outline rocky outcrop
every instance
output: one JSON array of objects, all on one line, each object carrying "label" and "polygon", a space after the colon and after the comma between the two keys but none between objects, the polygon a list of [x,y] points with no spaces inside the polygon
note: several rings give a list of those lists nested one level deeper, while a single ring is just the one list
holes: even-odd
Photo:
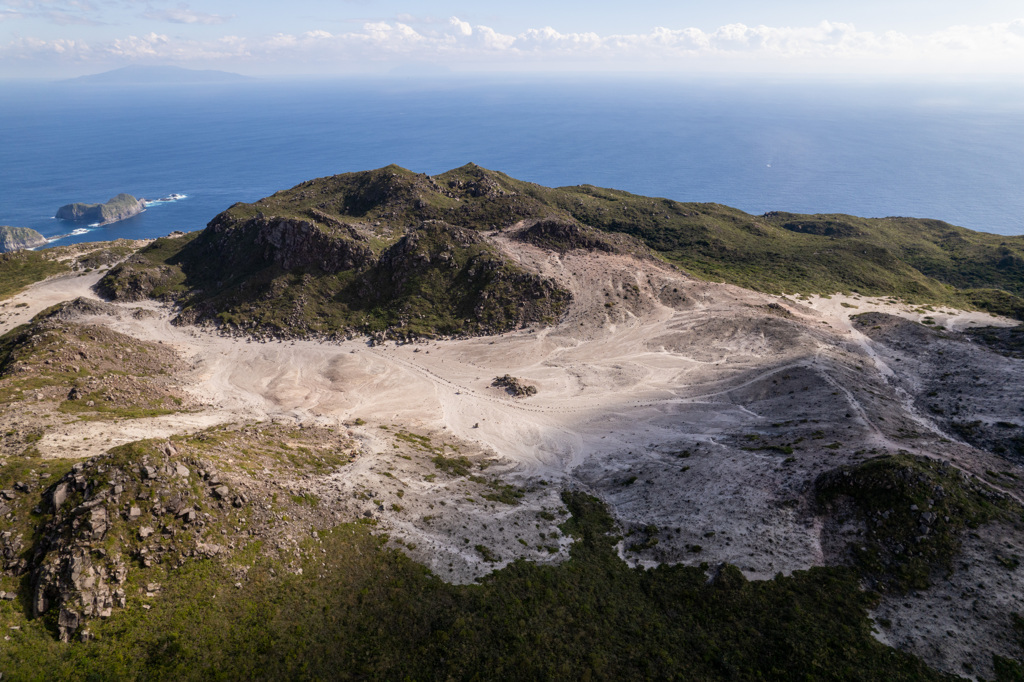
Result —
[{"label": "rocky outcrop", "polygon": [[[64,642],[81,635],[90,618],[108,618],[115,609],[127,606],[127,579],[134,566],[146,568],[166,559],[180,566],[187,558],[212,556],[220,553],[221,547],[202,540],[201,535],[210,518],[209,512],[226,505],[237,508],[246,504],[246,496],[233,493],[206,462],[181,458],[174,444],[166,442],[158,447],[135,444],[113,449],[109,454],[76,464],[71,471],[48,489],[43,499],[53,517],[42,528],[27,568],[30,573],[32,615],[36,617],[49,613],[56,615],[57,634]],[[155,592],[160,586],[147,586],[147,592]]]},{"label": "rocky outcrop", "polygon": [[0,253],[15,251],[34,248],[48,244],[48,240],[38,232],[29,228],[5,226],[0,226]]},{"label": "rocky outcrop", "polygon": [[415,318],[430,316],[438,320],[434,334],[482,334],[497,333],[532,323],[546,321],[551,324],[561,316],[571,299],[570,293],[558,287],[554,281],[519,268],[494,248],[478,232],[437,221],[431,221],[408,233],[381,254],[377,262],[358,276],[351,287],[353,298],[363,309],[376,307],[409,312],[395,316],[383,336],[391,338],[407,338],[410,326],[415,329]]},{"label": "rocky outcrop", "polygon": [[559,251],[563,253],[571,250],[580,249],[598,250],[610,253],[617,252],[617,248],[607,237],[596,230],[565,219],[553,218],[531,221],[524,229],[516,233],[515,237],[520,240],[541,247]]},{"label": "rocky outcrop", "polygon": [[103,225],[123,220],[135,216],[145,210],[145,203],[129,194],[122,193],[103,204],[74,203],[63,206],[58,210],[55,216],[57,219],[95,223]]},{"label": "rocky outcrop", "polygon": [[179,269],[166,265],[154,265],[138,255],[133,255],[110,271],[96,286],[97,292],[111,301],[134,302],[144,300],[151,297],[158,298],[174,297],[159,295],[158,291],[167,287],[180,273]]},{"label": "rocky outcrop", "polygon": [[491,385],[495,387],[504,388],[508,394],[517,397],[527,397],[537,394],[537,386],[526,384],[519,379],[508,374],[505,375],[493,378]]},{"label": "rocky outcrop", "polygon": [[151,297],[175,300],[180,305],[175,324],[215,324],[228,332],[280,338],[336,338],[357,334],[405,340],[424,337],[475,335],[506,331],[534,323],[553,324],[565,311],[572,296],[550,279],[526,270],[503,254],[482,233],[433,219],[375,238],[372,226],[347,224],[317,210],[305,213],[313,220],[295,216],[241,215],[237,206],[219,215],[196,237],[183,237],[178,251],[172,253],[171,240],[159,240],[114,268],[99,282],[98,291],[112,300],[131,301]]}]

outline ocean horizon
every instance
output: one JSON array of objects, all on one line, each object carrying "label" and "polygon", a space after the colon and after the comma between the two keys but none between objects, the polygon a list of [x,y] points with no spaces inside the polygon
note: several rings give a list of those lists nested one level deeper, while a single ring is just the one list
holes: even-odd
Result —
[{"label": "ocean horizon", "polygon": [[[203,228],[214,216],[236,202],[249,202],[315,177],[396,165],[434,175],[470,162],[548,187],[587,184],[678,200],[726,204],[754,214],[776,211],[932,218],[975,230],[1007,235],[1024,233],[1024,92],[998,83],[855,83],[695,79],[475,80],[406,78],[292,82],[259,81],[210,85],[82,86],[66,83],[5,83],[0,110],[0,224],[34,228],[58,244],[121,238],[148,238]],[[100,228],[52,219],[61,204],[103,202],[123,191],[150,200],[181,193],[185,199],[153,205],[134,218]]]}]

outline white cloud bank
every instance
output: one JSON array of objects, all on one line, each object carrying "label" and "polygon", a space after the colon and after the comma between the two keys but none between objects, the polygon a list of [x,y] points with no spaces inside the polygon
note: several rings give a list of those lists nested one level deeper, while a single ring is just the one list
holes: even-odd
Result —
[{"label": "white cloud bank", "polygon": [[[955,26],[927,34],[860,32],[852,24],[823,22],[813,26],[777,27],[730,24],[709,32],[694,28],[673,29],[660,27],[638,34],[563,33],[547,26],[513,35],[451,17],[447,23],[413,25],[399,21],[369,22],[356,31],[333,33],[318,29],[299,34],[278,34],[258,37],[224,36],[214,40],[198,40],[155,33],[100,42],[17,38],[0,47],[0,64],[39,62],[115,63],[152,61],[239,68],[349,73],[376,69],[406,62],[428,62],[465,70],[637,69],[669,72],[697,69],[817,71],[821,70],[930,72],[983,71],[998,73],[1024,73],[1024,19],[978,26]],[[225,18],[193,12],[183,5],[161,14],[161,20],[184,24],[216,24]]]}]

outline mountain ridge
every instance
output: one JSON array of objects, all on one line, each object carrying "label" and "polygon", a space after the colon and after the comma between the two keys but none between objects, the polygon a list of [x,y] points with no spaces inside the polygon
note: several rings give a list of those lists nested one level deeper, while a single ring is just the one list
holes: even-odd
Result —
[{"label": "mountain ridge", "polygon": [[[105,295],[117,299],[150,295],[174,298],[182,308],[182,319],[216,321],[230,326],[245,318],[255,327],[280,335],[373,333],[404,337],[489,333],[558,317],[565,295],[546,285],[528,285],[519,265],[507,261],[503,273],[520,284],[498,294],[499,283],[473,284],[459,304],[437,316],[441,290],[453,285],[455,272],[433,260],[449,250],[463,254],[449,263],[467,275],[464,240],[469,238],[500,261],[503,257],[488,242],[506,231],[547,250],[592,249],[658,258],[704,280],[723,281],[767,293],[888,295],[923,304],[943,304],[1024,318],[1024,238],[978,233],[937,221],[902,218],[867,219],[841,215],[803,215],[775,212],[756,217],[718,204],[683,203],[588,186],[548,188],[469,164],[432,177],[394,166],[309,180],[249,204],[237,203],[220,214],[200,234],[159,241],[107,275],[100,285]],[[383,282],[400,278],[393,250],[422,230],[432,233],[437,248],[416,258],[426,268],[410,289],[374,299],[370,294]],[[490,296],[491,322],[475,326],[469,313]],[[530,305],[536,294],[549,303],[522,316],[512,314],[510,305]],[[289,312],[271,309],[282,293],[302,302]]]}]

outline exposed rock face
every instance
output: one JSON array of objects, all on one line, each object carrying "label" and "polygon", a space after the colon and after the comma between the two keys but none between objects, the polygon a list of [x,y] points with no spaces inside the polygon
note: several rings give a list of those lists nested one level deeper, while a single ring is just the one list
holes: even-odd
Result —
[{"label": "exposed rock face", "polygon": [[96,222],[102,225],[111,223],[126,219],[145,211],[145,203],[129,194],[122,193],[103,204],[72,203],[61,207],[54,216],[58,219],[80,221]]},{"label": "exposed rock face", "polygon": [[[67,642],[88,617],[108,617],[116,602],[124,602],[124,591],[113,586],[123,581],[128,570],[119,557],[111,557],[109,561],[98,561],[93,551],[104,539],[111,524],[107,505],[118,501],[112,489],[96,490],[90,481],[85,463],[78,465],[53,488],[49,496],[55,516],[44,530],[45,535],[34,556],[32,611],[36,617],[54,608],[59,608],[57,623],[60,638]],[[68,501],[78,503],[71,506]]]},{"label": "exposed rock face", "polygon": [[[48,490],[45,499],[53,516],[43,528],[29,564],[19,569],[31,571],[33,618],[56,609],[58,636],[65,642],[80,634],[91,618],[108,618],[115,609],[126,605],[126,580],[132,565],[148,566],[165,558],[181,563],[186,557],[211,556],[221,551],[219,546],[197,541],[193,535],[207,523],[197,510],[221,502],[238,507],[246,504],[243,496],[235,495],[221,482],[215,471],[197,461],[187,461],[204,477],[216,482],[194,489],[189,485],[190,468],[181,460],[174,445],[167,441],[157,450],[127,448],[78,464]],[[5,556],[16,557],[23,545],[5,539]],[[8,570],[19,568],[8,561]]]},{"label": "exposed rock face", "polygon": [[0,253],[39,247],[48,243],[47,239],[36,231],[28,228],[5,226],[0,226]]},{"label": "exposed rock face", "polygon": [[[366,243],[366,239],[350,226],[335,220],[326,228],[319,227],[311,222],[292,218],[270,217],[261,214],[241,224],[236,223],[226,213],[222,213],[209,224],[204,240],[230,262],[243,258],[249,259],[254,254],[239,254],[238,243],[251,242],[259,248],[259,254],[267,263],[274,263],[286,270],[315,266],[327,273],[364,266],[373,259],[373,252]],[[238,267],[251,267],[252,262],[237,262]]]}]

